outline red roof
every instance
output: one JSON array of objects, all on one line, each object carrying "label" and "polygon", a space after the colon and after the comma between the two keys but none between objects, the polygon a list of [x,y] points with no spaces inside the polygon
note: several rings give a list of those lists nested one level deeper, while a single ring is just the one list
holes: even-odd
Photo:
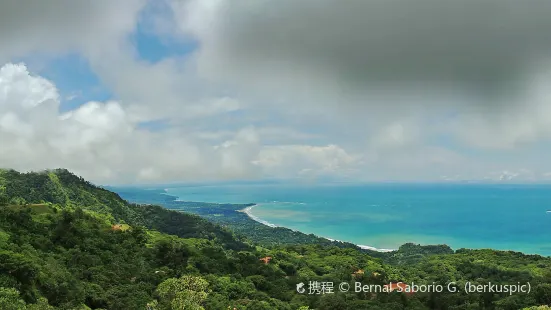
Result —
[{"label": "red roof", "polygon": [[407,294],[412,294],[414,293],[414,289],[411,289],[410,286],[402,282],[394,283],[391,282],[390,284],[384,285],[385,289],[391,292],[398,289],[401,289],[401,291]]}]

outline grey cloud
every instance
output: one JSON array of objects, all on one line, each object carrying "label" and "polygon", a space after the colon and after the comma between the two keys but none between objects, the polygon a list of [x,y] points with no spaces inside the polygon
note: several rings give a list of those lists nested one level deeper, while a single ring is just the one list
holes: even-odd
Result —
[{"label": "grey cloud", "polygon": [[0,2],[0,40],[2,44],[0,59],[8,57],[20,57],[32,52],[64,52],[68,50],[95,49],[103,49],[107,41],[121,36],[134,29],[138,12],[145,6],[146,0],[133,0],[111,1],[102,0],[94,1],[76,1],[66,0],[32,1],[5,0]]},{"label": "grey cloud", "polygon": [[452,90],[459,86],[476,95],[493,95],[522,82],[527,71],[541,60],[549,60],[551,53],[551,2],[536,0],[519,1],[505,0],[476,0],[454,1],[428,0],[410,1],[406,0],[304,1],[283,0],[279,1],[188,1],[176,7],[181,14],[181,24],[184,31],[199,38],[203,49],[199,58],[206,73],[232,78],[239,77],[247,81],[266,80],[270,83],[301,80],[305,87],[314,87],[312,80],[329,84],[343,93],[364,90],[370,86],[373,90],[391,89]]},{"label": "grey cloud", "polygon": [[[190,0],[172,2],[183,34],[198,39],[201,48],[195,56],[199,75],[218,82],[223,81],[242,90],[259,106],[278,107],[290,115],[332,125],[333,131],[340,130],[348,136],[368,136],[368,145],[386,145],[385,141],[378,141],[377,132],[405,118],[415,119],[410,127],[421,133],[428,132],[426,118],[444,118],[457,114],[455,127],[443,133],[477,148],[482,146],[497,147],[508,145],[515,147],[524,142],[533,143],[549,137],[548,117],[542,114],[551,104],[549,97],[541,98],[541,88],[549,90],[550,79],[542,83],[537,80],[551,70],[551,1],[475,0],[453,1],[430,0],[408,1],[357,0],[345,1],[314,0],[296,1],[211,1]],[[428,137],[417,137],[417,143],[423,143]]]}]

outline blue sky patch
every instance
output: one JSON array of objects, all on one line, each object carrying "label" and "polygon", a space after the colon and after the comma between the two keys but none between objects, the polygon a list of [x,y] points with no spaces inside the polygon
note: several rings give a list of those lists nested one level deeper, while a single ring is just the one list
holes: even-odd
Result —
[{"label": "blue sky patch", "polygon": [[172,9],[163,1],[153,1],[148,3],[145,9],[140,13],[140,17],[135,30],[129,38],[130,43],[134,46],[138,58],[153,64],[167,58],[176,57],[181,57],[189,54],[196,50],[198,43],[190,39],[183,39],[172,34],[166,34],[161,30],[157,28],[162,27],[158,23],[165,23],[170,26],[169,32],[178,27],[170,23],[174,18]]},{"label": "blue sky patch", "polygon": [[113,95],[92,70],[87,60],[78,54],[72,53],[53,58],[43,58],[39,55],[32,55],[34,56],[17,60],[26,63],[32,74],[37,74],[53,82],[56,86],[60,94],[61,103],[60,110],[61,113],[72,110],[89,101],[106,101],[112,99]]},{"label": "blue sky patch", "polygon": [[153,64],[170,57],[179,57],[187,55],[191,53],[197,49],[197,43],[192,41],[181,41],[166,37],[157,36],[144,29],[145,26],[140,24],[135,32],[130,38],[130,43],[134,46],[139,58]]}]

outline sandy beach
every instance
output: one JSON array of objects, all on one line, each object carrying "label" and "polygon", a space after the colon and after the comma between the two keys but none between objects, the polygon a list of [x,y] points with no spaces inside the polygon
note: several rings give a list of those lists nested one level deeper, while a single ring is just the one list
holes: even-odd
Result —
[{"label": "sandy beach", "polygon": [[[259,206],[256,204],[240,210],[237,211],[247,214],[248,217],[253,220],[267,226],[275,228],[276,227],[280,227],[276,225],[268,222],[257,217],[252,214],[251,211],[254,207]],[[380,252],[389,252],[396,251],[396,249],[381,249],[366,245],[357,245],[359,244],[355,245],[362,249],[375,251]],[[344,241],[333,239],[326,237],[321,237],[330,241],[343,242],[345,242]]]},{"label": "sandy beach", "polygon": [[273,228],[278,227],[278,226],[263,220],[253,215],[251,212],[252,209],[258,205],[256,204],[240,210],[238,210],[238,212],[242,212],[246,214],[247,214],[247,216],[253,220],[262,224]]}]

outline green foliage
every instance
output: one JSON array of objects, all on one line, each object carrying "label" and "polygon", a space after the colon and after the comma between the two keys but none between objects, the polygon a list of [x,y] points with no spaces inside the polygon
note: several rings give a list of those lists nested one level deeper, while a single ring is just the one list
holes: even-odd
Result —
[{"label": "green foliage", "polygon": [[0,287],[0,309],[5,310],[56,310],[53,306],[49,305],[47,299],[42,297],[39,298],[36,303],[32,304],[27,304],[20,297],[19,291],[13,288],[8,288]]},{"label": "green foliage", "polygon": [[26,303],[20,298],[19,293],[16,289],[12,288],[8,288],[0,287],[0,309],[9,310],[26,310]]},{"label": "green foliage", "polygon": [[3,185],[4,180],[3,180],[1,175],[2,173],[1,169],[0,171],[0,206],[7,205],[9,200],[8,195],[7,197],[6,189],[5,185]]},{"label": "green foliage", "polygon": [[139,220],[136,222],[149,228],[157,230],[169,234],[178,236],[182,238],[199,238],[211,240],[215,240],[224,245],[225,248],[236,250],[250,249],[250,246],[245,243],[243,239],[239,239],[230,231],[212,223],[198,216],[176,211],[166,209],[160,206],[148,205],[138,205],[134,204],[132,207],[138,215]]},{"label": "green foliage", "polygon": [[[535,255],[489,250],[459,250],[454,252],[447,246],[422,246],[407,243],[397,251],[383,254],[363,251],[355,247],[298,235],[290,235],[288,231],[267,228],[256,235],[263,245],[253,244],[225,228],[196,216],[155,206],[129,204],[117,195],[93,185],[63,170],[56,170],[45,173],[20,174],[13,171],[0,171],[0,197],[5,203],[0,208],[0,309],[16,310],[69,309],[237,309],[241,310],[266,309],[297,310],[318,309],[549,309],[542,306],[551,302],[551,259]],[[506,284],[531,283],[532,294],[420,292],[410,295],[399,293],[340,293],[313,295],[296,293],[296,284],[311,281],[340,283],[345,281],[353,287],[356,281],[363,285],[399,282],[423,284],[455,282],[460,289],[466,282]],[[246,234],[254,237],[256,227],[246,225],[252,230]],[[272,258],[267,264],[260,259],[268,256]],[[10,203],[25,200],[23,204],[15,205]]]},{"label": "green foliage", "polygon": [[175,278],[171,278],[164,281],[157,287],[156,293],[159,297],[158,309],[161,310],[180,310],[178,309],[200,310],[204,309],[202,305],[208,295],[206,291],[207,290],[208,282],[204,279],[200,277],[188,275],[185,275],[177,279]]},{"label": "green foliage", "polygon": [[103,213],[109,213],[116,219],[135,219],[135,212],[131,209],[129,205],[116,194],[103,189],[92,184],[64,169],[57,169],[51,171],[22,173],[12,170],[2,170],[0,185],[5,186],[4,194],[11,205],[39,204],[44,202],[48,202],[68,208],[75,206],[79,206],[86,209]]},{"label": "green foliage", "polygon": [[0,249],[4,248],[8,243],[10,236],[7,232],[0,230]]}]

